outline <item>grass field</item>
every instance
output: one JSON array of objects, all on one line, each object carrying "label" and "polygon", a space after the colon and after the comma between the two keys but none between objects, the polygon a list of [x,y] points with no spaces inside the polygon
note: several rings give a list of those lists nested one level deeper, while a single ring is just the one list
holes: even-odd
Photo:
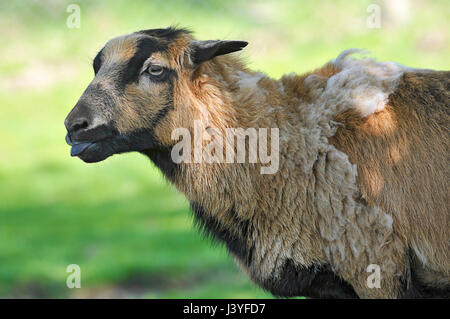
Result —
[{"label": "grass field", "polygon": [[[250,66],[278,78],[282,73],[301,72],[315,68],[336,57],[341,50],[354,47],[367,49],[380,60],[391,60],[419,68],[450,69],[449,29],[450,4],[447,0],[425,1],[412,1],[409,19],[401,24],[382,22],[381,28],[367,28],[368,5],[377,1],[211,1],[189,0],[175,1],[3,1],[0,5],[0,36],[2,43],[0,60],[0,297],[128,297],[161,298],[264,298],[271,296],[255,286],[237,268],[222,246],[214,246],[195,231],[187,201],[166,182],[147,158],[137,154],[115,156],[102,163],[88,165],[69,156],[69,148],[65,143],[64,119],[93,76],[91,60],[108,39],[118,35],[144,29],[176,25],[191,28],[199,39],[242,39],[250,42],[243,55]],[[70,264],[80,264],[82,275],[82,289],[66,288],[66,267]],[[79,3],[81,10],[81,27],[73,29],[66,27],[68,3]]]}]

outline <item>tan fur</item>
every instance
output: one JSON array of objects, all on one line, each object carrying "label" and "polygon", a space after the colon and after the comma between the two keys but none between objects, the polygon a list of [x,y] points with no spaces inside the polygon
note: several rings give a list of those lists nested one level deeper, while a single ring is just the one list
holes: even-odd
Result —
[{"label": "tan fur", "polygon": [[106,48],[104,52],[104,58],[106,61],[113,60],[120,62],[125,62],[132,58],[136,50],[136,39],[124,36],[114,39],[114,45],[106,45]]},{"label": "tan fur", "polygon": [[172,67],[173,65],[169,62],[169,58],[167,55],[160,52],[158,52],[151,54],[151,56],[147,59],[152,62],[159,65],[168,67],[168,66]]},{"label": "tan fur", "polygon": [[168,89],[168,84],[156,85],[150,83],[147,85],[139,88],[129,84],[125,89],[125,98],[121,97],[117,97],[121,106],[119,111],[120,115],[117,117],[116,122],[117,127],[120,132],[125,132],[145,128],[149,126],[152,118],[154,118],[158,112],[164,105],[168,98],[169,98],[166,93]]},{"label": "tan fur", "polygon": [[391,212],[394,219],[394,229],[408,244],[414,250],[418,250],[423,257],[416,260],[425,268],[420,276],[429,277],[428,272],[440,272],[439,279],[427,278],[428,284],[436,284],[444,279],[449,284],[450,276],[450,255],[449,228],[450,224],[448,203],[449,185],[449,144],[449,127],[440,123],[449,123],[448,103],[450,102],[447,89],[450,83],[450,72],[431,73],[406,73],[395,93],[390,96],[389,107],[364,119],[351,111],[340,113],[334,118],[337,122],[342,123],[335,136],[330,139],[331,143],[348,155],[351,162],[358,166],[358,185],[364,197],[372,207],[380,207],[387,212]]}]

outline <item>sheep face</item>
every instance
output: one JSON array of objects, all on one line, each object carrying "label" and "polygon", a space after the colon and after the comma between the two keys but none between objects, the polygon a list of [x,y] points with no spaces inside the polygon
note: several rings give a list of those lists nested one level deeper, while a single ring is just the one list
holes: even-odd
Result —
[{"label": "sheep face", "polygon": [[192,95],[193,76],[199,68],[200,64],[218,55],[240,50],[247,43],[239,41],[195,41],[188,31],[169,28],[142,31],[110,40],[95,58],[93,64],[95,76],[64,122],[67,130],[66,142],[72,146],[71,155],[77,156],[86,162],[99,162],[114,154],[133,151],[146,151],[170,146],[171,130],[176,127],[185,127],[191,116],[184,96]]}]

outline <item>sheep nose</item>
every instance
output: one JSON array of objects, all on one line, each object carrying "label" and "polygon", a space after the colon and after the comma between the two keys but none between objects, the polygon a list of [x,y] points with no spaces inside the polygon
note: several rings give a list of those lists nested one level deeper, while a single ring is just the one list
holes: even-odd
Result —
[{"label": "sheep nose", "polygon": [[83,101],[77,103],[77,104],[65,119],[64,123],[67,130],[66,142],[70,145],[85,142],[95,142],[110,137],[115,133],[113,125],[109,124],[107,120],[100,114],[93,109],[93,107]]},{"label": "sheep nose", "polygon": [[74,137],[76,138],[90,131],[103,122],[99,119],[96,119],[95,113],[92,109],[92,106],[84,100],[79,100],[70,113],[67,116],[64,122],[64,124],[70,137]]},{"label": "sheep nose", "polygon": [[83,117],[79,118],[77,118],[71,121],[70,121],[68,117],[65,122],[66,130],[67,128],[68,133],[72,134],[77,132],[78,131],[85,129],[89,127],[89,121],[87,118]]}]

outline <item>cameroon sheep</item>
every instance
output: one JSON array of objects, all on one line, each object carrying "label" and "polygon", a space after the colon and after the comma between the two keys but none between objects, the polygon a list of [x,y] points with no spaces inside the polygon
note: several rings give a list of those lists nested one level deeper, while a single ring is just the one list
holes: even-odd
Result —
[{"label": "cameroon sheep", "polygon": [[[314,298],[395,298],[448,297],[450,284],[449,242],[449,114],[450,72],[414,69],[391,63],[352,57],[353,51],[346,51],[321,68],[303,75],[289,74],[276,81],[262,73],[250,71],[233,52],[240,50],[248,44],[242,41],[198,41],[185,29],[166,28],[140,31],[110,40],[93,60],[95,77],[65,120],[67,143],[72,146],[70,153],[86,162],[99,162],[114,154],[135,151],[146,154],[163,173],[189,200],[196,220],[202,230],[223,243],[241,268],[260,286],[277,296],[306,296]],[[272,143],[280,143],[271,152],[279,154],[279,165],[273,173],[262,173],[263,162],[178,162],[173,159],[173,149],[180,141],[179,136],[173,138],[173,131],[182,127],[193,133],[194,122],[199,123],[202,134],[213,128],[221,132],[228,128],[275,128],[279,130],[279,139],[270,137]],[[379,266],[379,284],[370,284],[371,268]],[[191,158],[190,152],[185,149],[179,154]],[[207,147],[203,140],[199,147]]]}]

